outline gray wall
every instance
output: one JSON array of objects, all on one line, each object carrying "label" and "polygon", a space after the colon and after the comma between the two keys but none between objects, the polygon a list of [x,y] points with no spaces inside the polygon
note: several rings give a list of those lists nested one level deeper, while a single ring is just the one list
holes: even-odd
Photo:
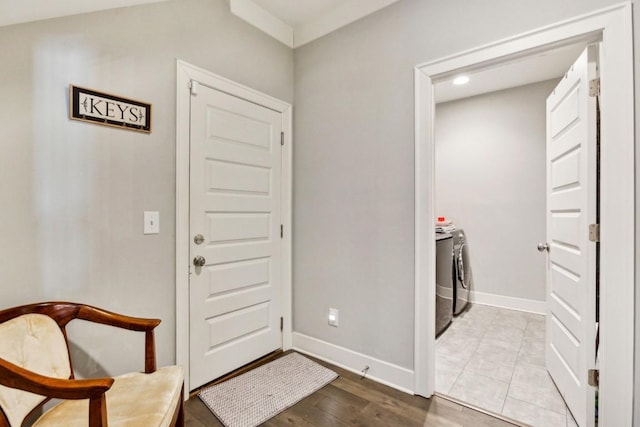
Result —
[{"label": "gray wall", "polygon": [[[291,103],[293,96],[293,51],[233,16],[224,0],[178,0],[0,28],[0,139],[3,154],[0,158],[0,274],[2,307],[43,300],[69,300],[89,303],[120,312],[163,319],[156,337],[160,365],[175,362],[175,124],[176,58],[186,61]],[[67,116],[67,88],[70,83],[153,103],[153,131],[150,135],[70,121]],[[143,337],[134,333],[121,333],[109,328],[76,326],[71,329],[79,374],[118,373],[143,367]],[[160,234],[144,236],[142,219],[144,210],[160,211]]]},{"label": "gray wall", "polygon": [[557,84],[556,80],[548,81],[440,104],[436,108],[435,135],[435,155],[436,161],[435,202],[437,215],[451,218],[458,228],[463,228],[467,239],[474,282],[472,291],[539,301],[545,301],[545,257],[540,255],[534,247],[546,237],[545,196],[546,170],[545,165],[546,125],[545,100]]},{"label": "gray wall", "polygon": [[[294,326],[296,331],[409,368],[413,368],[414,264],[414,157],[413,70],[415,65],[439,58],[618,3],[618,0],[585,0],[518,2],[507,0],[490,0],[479,2],[456,0],[446,1],[402,0],[378,12],[295,50],[294,253]],[[326,311],[330,305],[340,309],[340,328],[327,326]],[[640,41],[636,30],[636,53]],[[636,23],[640,21],[635,8]]]}]

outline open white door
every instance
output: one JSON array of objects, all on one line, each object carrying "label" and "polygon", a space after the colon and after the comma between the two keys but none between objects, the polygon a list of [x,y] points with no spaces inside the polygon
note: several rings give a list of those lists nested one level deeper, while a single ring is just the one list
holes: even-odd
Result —
[{"label": "open white door", "polygon": [[596,243],[589,240],[589,224],[596,224],[597,180],[597,123],[596,98],[589,95],[590,81],[596,78],[598,46],[593,45],[584,51],[547,100],[547,307],[547,347],[546,358],[547,368],[580,427],[595,426],[595,389],[588,385],[588,372],[595,364],[596,314]]},{"label": "open white door", "polygon": [[204,86],[200,85],[191,95],[190,180],[190,257],[192,261],[190,280],[190,389],[195,388],[260,357],[282,347],[281,317],[283,313],[283,299],[281,263],[281,147],[282,113]]}]

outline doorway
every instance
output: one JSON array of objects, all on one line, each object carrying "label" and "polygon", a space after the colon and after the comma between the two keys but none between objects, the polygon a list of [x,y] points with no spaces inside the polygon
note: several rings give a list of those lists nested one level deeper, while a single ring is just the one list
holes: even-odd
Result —
[{"label": "doorway", "polygon": [[[433,176],[434,162],[433,147],[434,123],[433,84],[458,72],[500,64],[523,56],[580,41],[588,42],[602,38],[603,49],[608,54],[603,58],[601,80],[603,96],[601,107],[602,148],[601,259],[601,293],[600,314],[601,324],[599,418],[603,425],[631,425],[633,386],[633,360],[634,322],[633,316],[634,286],[634,120],[631,3],[626,3],[506,40],[416,67],[416,217],[416,302],[415,389],[417,394],[429,397],[434,393],[434,353],[435,273],[433,229],[435,216],[433,200]],[[617,288],[606,287],[606,283],[615,283]]]},{"label": "doorway", "polygon": [[[192,276],[202,280],[207,255],[216,258],[213,273],[218,273],[235,283],[240,283],[239,298],[234,298],[245,305],[239,309],[232,307],[230,313],[243,315],[236,331],[241,339],[231,338],[242,345],[254,336],[270,337],[257,346],[269,353],[277,340],[284,351],[291,348],[291,174],[292,170],[291,105],[179,60],[177,65],[176,218],[176,362],[185,368],[185,387],[188,392],[201,384],[202,379],[191,380],[193,358],[190,334],[194,331],[192,312]],[[255,144],[231,144],[228,137],[234,135],[221,135],[223,148],[202,147],[208,151],[207,158],[219,165],[214,175],[202,167],[200,181],[216,181],[216,191],[205,191],[205,198],[213,195],[222,204],[209,210],[216,211],[202,224],[204,229],[213,222],[223,221],[216,233],[191,229],[197,214],[198,203],[193,204],[191,141],[192,133],[199,128],[205,129],[202,134],[208,138],[212,132],[206,131],[207,121],[218,121],[225,126],[256,116],[251,136],[247,134],[250,123],[242,123],[235,129],[242,138],[263,134],[264,138],[255,138]],[[218,113],[208,111],[202,124],[195,129],[191,119],[193,104],[191,99],[199,93],[207,105],[221,104]],[[244,301],[254,291],[263,292],[272,287],[273,298],[277,298],[277,310],[264,304],[269,299],[263,295],[255,301]],[[227,370],[232,370],[247,362],[232,355],[220,352],[220,359]],[[260,246],[276,246],[277,258],[254,252],[256,242]],[[267,212],[264,207],[249,205],[272,199],[274,194],[278,196]],[[271,162],[279,169],[280,180],[274,180],[270,175]],[[226,244],[232,242],[231,256],[218,257]],[[208,342],[226,352],[228,342]],[[226,324],[234,317],[224,313],[219,319]],[[277,271],[277,283],[271,283],[272,277],[270,271]],[[197,255],[204,256],[203,267],[196,261]],[[229,303],[227,288],[220,296]],[[228,116],[235,109],[240,109],[240,115]],[[247,280],[256,286],[241,286]],[[267,192],[265,185],[278,186]],[[207,254],[195,253],[198,249],[207,250]],[[239,162],[236,156],[250,156]],[[243,347],[240,354],[252,353]],[[240,271],[245,279],[238,282]],[[196,194],[196,201],[206,200]],[[271,268],[264,263],[276,263]],[[201,238],[193,233],[208,235]],[[230,263],[238,267],[230,270]],[[247,332],[247,325],[255,328]],[[252,252],[242,254],[241,249]],[[224,325],[227,334],[231,329]],[[230,219],[238,224],[229,224]],[[270,162],[266,166],[259,162]],[[227,211],[232,215],[221,215]]]},{"label": "doorway", "polygon": [[[585,272],[596,272],[595,262],[586,254],[598,244],[574,236],[576,222],[587,230],[588,217],[595,209],[596,182],[584,177],[596,173],[596,151],[586,147],[595,147],[596,116],[586,117],[586,110],[595,110],[596,98],[589,95],[589,81],[596,77],[597,44],[586,50],[583,43],[520,59],[510,64],[464,74],[466,86],[456,85],[460,77],[436,84],[435,175],[435,204],[437,216],[448,219],[436,239],[436,314],[447,306],[442,288],[449,282],[444,264],[447,236],[454,244],[453,293],[456,297],[450,325],[436,340],[436,392],[531,425],[565,425],[573,414],[584,426],[590,410],[593,419],[593,389],[566,380],[575,372],[586,371],[578,363],[593,367],[595,338],[585,338],[594,328],[595,302],[586,303],[589,293],[581,290],[595,289],[595,277]],[[559,234],[547,240],[554,249],[547,251],[543,248],[548,225]],[[461,313],[465,302],[456,296],[471,293],[473,303],[467,312]],[[588,408],[579,397],[589,393],[592,404]],[[513,87],[516,76],[528,84]],[[461,255],[457,235],[465,236]],[[550,313],[549,329],[544,325],[548,306]],[[545,143],[548,133],[560,139]],[[548,284],[545,275],[550,265],[552,273]],[[554,78],[533,83],[527,82],[550,76]],[[547,342],[553,345],[553,351],[546,352]],[[545,213],[548,204],[551,214],[547,221]],[[587,67],[587,51],[593,65]],[[589,321],[591,328],[579,328]]]},{"label": "doorway", "polygon": [[[535,247],[545,235],[545,189],[546,183],[545,152],[545,101],[562,76],[557,75],[553,79],[436,103],[435,162],[435,204],[437,215],[451,221],[447,232],[437,234],[436,298],[453,275],[453,295],[471,293],[471,304],[464,304],[464,299],[455,298],[455,312],[448,327],[436,338],[435,357],[435,392],[529,425],[565,426],[567,414],[565,404],[547,373],[545,365],[545,254],[539,254]],[[484,80],[480,74],[468,73],[467,91],[471,91]],[[446,277],[446,259],[451,272],[451,257],[442,251],[452,247],[455,272]],[[441,88],[454,86],[451,81],[437,84],[436,101],[440,99]],[[581,53],[579,47],[567,53],[574,59]],[[566,70],[572,62],[569,58],[566,68],[558,66],[558,70]],[[436,306],[448,303],[440,298]],[[464,247],[458,243],[464,235]]]}]

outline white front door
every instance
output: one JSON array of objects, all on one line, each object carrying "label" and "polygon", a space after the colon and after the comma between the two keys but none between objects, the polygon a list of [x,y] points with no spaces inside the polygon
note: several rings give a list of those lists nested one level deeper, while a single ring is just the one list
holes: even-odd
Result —
[{"label": "white front door", "polygon": [[201,85],[191,97],[190,146],[190,257],[192,261],[190,272],[190,388],[194,389],[243,365],[282,347],[281,320],[282,313],[281,258],[281,146],[282,117],[281,113]]},{"label": "white front door", "polygon": [[589,83],[597,74],[597,46],[590,46],[584,51],[547,100],[547,242],[548,246],[547,269],[547,345],[546,358],[547,368],[580,427],[594,426],[595,402],[595,389],[588,384],[588,369],[593,368],[595,363],[596,313],[596,243],[589,240],[589,224],[596,223],[597,149],[596,98],[589,95]]}]

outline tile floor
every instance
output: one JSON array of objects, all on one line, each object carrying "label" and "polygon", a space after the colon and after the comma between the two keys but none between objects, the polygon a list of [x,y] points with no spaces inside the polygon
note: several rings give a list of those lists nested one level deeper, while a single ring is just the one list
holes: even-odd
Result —
[{"label": "tile floor", "polygon": [[573,427],[575,423],[545,368],[545,316],[477,304],[455,319],[451,325],[436,341],[436,391],[459,400],[533,426],[557,427]]}]

